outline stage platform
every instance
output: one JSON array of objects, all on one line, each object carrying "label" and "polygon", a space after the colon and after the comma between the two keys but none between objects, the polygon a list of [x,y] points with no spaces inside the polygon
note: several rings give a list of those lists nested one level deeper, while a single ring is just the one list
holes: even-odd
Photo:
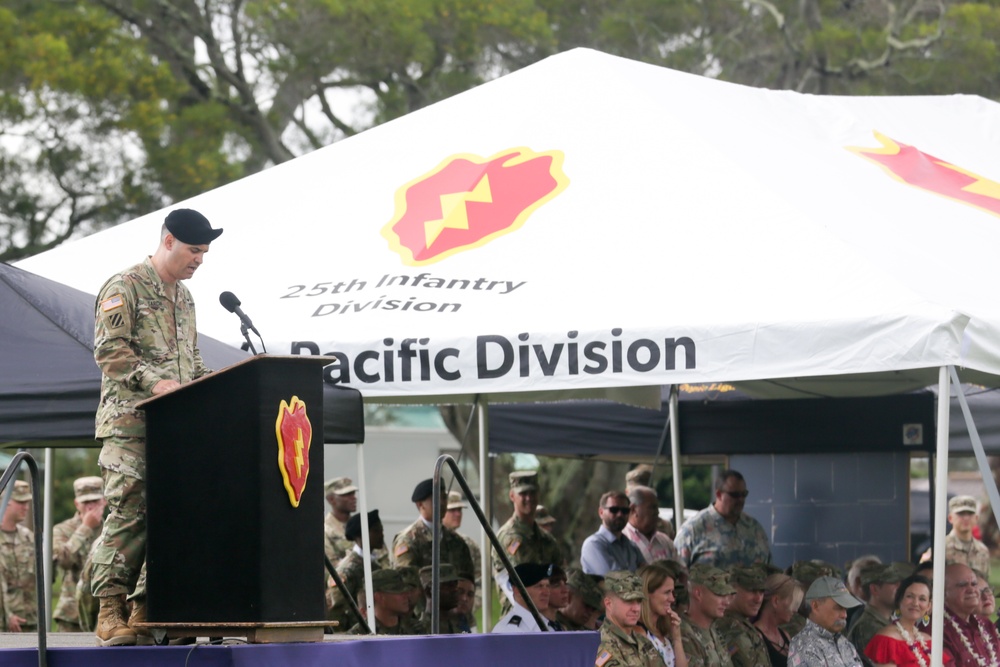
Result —
[{"label": "stage platform", "polygon": [[[316,643],[272,644],[246,644],[239,640],[224,640],[224,645],[209,645],[206,641],[186,646],[117,647],[100,648],[93,645],[93,634],[48,634],[47,666],[52,667],[282,667],[288,665],[299,667],[380,667],[506,667],[515,664],[521,667],[589,667],[594,664],[599,638],[598,632],[565,632],[559,633],[421,636],[344,639],[339,637]],[[38,666],[37,635],[0,634],[0,664],[4,667],[34,667]]]}]

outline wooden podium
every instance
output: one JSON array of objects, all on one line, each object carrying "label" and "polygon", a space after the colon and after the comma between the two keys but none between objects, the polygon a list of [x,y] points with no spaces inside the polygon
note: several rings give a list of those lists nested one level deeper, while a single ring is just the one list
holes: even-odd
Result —
[{"label": "wooden podium", "polygon": [[[253,642],[322,640],[325,611],[324,585],[323,400],[322,366],[331,362],[328,357],[258,355],[140,404],[147,416],[147,625],[157,637],[244,635]],[[302,491],[295,507],[296,485]],[[284,455],[285,471],[278,463]]]}]

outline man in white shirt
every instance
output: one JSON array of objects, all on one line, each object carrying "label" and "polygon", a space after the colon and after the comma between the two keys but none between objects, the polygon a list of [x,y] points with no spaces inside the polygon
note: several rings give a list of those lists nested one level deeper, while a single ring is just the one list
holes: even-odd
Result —
[{"label": "man in white shirt", "polygon": [[[531,600],[541,614],[549,607],[550,585],[549,579],[554,568],[551,564],[521,563],[514,568],[525,587]],[[535,620],[524,599],[517,587],[513,587],[513,598],[512,609],[499,620],[493,629],[493,633],[526,633],[543,631]],[[553,625],[543,617],[547,624],[547,630],[554,630]]]}]

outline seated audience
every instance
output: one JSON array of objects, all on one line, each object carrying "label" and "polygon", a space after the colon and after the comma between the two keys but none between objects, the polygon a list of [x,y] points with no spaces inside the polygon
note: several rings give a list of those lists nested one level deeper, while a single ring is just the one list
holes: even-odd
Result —
[{"label": "seated audience", "polygon": [[754,625],[765,641],[771,667],[786,667],[791,636],[781,627],[789,623],[803,601],[804,589],[801,584],[790,576],[782,573],[768,575],[764,583],[764,596],[760,611]]},{"label": "seated audience", "polygon": [[[513,568],[521,580],[531,600],[540,613],[547,609],[549,604],[550,590],[549,578],[552,574],[553,568],[552,564],[522,563]],[[493,633],[518,633],[543,632],[529,609],[520,591],[516,586],[512,586],[513,601],[511,610],[500,619],[494,627]],[[549,625],[548,629],[553,631],[553,627]]]},{"label": "seated audience", "polygon": [[[867,644],[864,651],[873,665],[892,665],[898,667],[923,667],[931,664],[931,637],[920,629],[917,623],[931,611],[931,582],[920,575],[912,575],[899,583],[894,599],[894,605],[899,614],[897,619],[880,629]],[[950,656],[944,655],[945,664],[951,664],[952,660]]]},{"label": "seated audience", "polygon": [[594,667],[621,667],[634,665],[650,667],[663,664],[660,655],[646,636],[637,626],[641,613],[641,602],[644,597],[642,580],[635,574],[628,571],[613,571],[607,573],[604,581],[605,589],[603,604],[605,612],[605,620],[601,628],[601,638]]},{"label": "seated audience", "polygon": [[688,663],[683,647],[680,625],[680,617],[673,608],[675,600],[675,582],[672,572],[664,566],[654,563],[640,568],[637,572],[643,583],[642,590],[646,597],[642,602],[641,614],[638,626],[646,635],[660,654],[667,667],[687,667]]}]

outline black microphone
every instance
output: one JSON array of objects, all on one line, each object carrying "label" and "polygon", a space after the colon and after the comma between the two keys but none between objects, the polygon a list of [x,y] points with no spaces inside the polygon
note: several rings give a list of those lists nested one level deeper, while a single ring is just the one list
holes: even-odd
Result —
[{"label": "black microphone", "polygon": [[219,299],[222,306],[227,310],[236,314],[241,320],[244,325],[255,333],[260,336],[249,317],[240,308],[241,302],[232,292],[226,291],[221,293]]}]

